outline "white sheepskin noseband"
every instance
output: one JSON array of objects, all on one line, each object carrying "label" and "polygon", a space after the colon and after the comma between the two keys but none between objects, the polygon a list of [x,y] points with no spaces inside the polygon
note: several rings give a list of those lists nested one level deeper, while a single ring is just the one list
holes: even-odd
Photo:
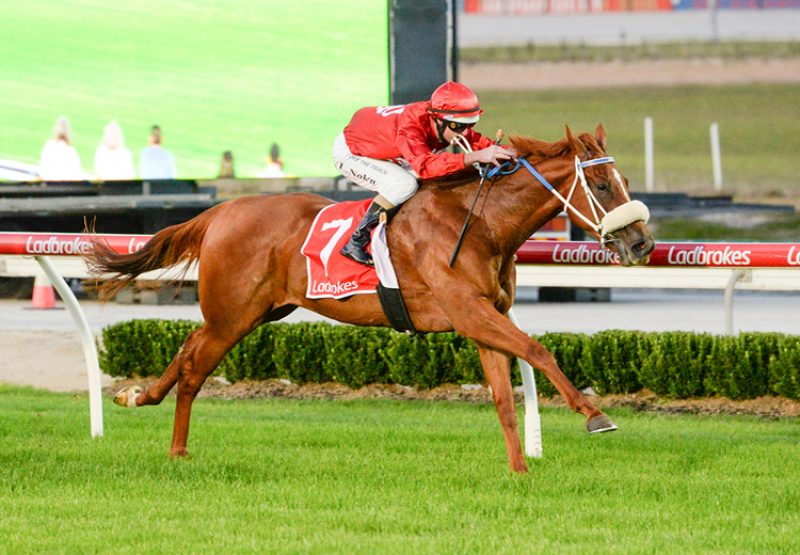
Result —
[{"label": "white sheepskin noseband", "polygon": [[601,236],[605,236],[625,227],[630,224],[637,221],[641,221],[646,224],[649,220],[650,215],[649,210],[642,201],[634,200],[621,205],[607,213],[602,219],[600,223],[601,229]]}]

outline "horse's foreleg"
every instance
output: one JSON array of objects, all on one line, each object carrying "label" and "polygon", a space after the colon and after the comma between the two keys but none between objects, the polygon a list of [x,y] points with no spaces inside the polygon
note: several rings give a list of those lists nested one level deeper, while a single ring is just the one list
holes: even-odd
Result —
[{"label": "horse's foreleg", "polygon": [[540,344],[532,339],[518,328],[506,317],[498,312],[490,301],[484,297],[466,299],[451,298],[449,305],[454,308],[448,313],[457,332],[481,344],[525,360],[534,367],[540,369],[556,388],[571,409],[581,413],[587,417],[587,430],[591,432],[611,431],[617,428],[612,421],[597,408],[579,391],[573,385],[560,369],[551,353]]},{"label": "horse's foreleg", "polygon": [[485,376],[492,389],[493,396],[498,417],[503,430],[510,467],[513,471],[521,473],[527,472],[527,466],[523,455],[518,428],[518,423],[513,392],[510,379],[511,359],[505,354],[479,345],[478,349]]}]

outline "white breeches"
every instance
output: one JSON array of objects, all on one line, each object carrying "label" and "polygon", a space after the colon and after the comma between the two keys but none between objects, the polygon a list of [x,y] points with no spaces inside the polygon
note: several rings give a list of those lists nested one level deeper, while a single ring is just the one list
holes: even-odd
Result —
[{"label": "white breeches", "polygon": [[333,158],[335,166],[344,177],[362,187],[380,194],[395,206],[400,205],[414,195],[418,188],[417,178],[413,171],[390,161],[379,160],[352,154],[346,143],[344,134],[340,133],[334,142],[333,149]]}]

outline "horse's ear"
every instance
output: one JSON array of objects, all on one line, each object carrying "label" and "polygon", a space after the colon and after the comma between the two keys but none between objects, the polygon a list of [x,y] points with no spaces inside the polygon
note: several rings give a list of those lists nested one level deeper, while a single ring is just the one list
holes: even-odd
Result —
[{"label": "horse's ear", "polygon": [[569,126],[567,124],[566,129],[566,139],[571,148],[579,157],[584,158],[588,158],[588,151],[585,146],[578,138],[574,137]]},{"label": "horse's ear", "polygon": [[598,125],[595,131],[595,139],[597,143],[603,151],[606,152],[607,144],[607,136],[604,128],[602,124],[598,124]]}]

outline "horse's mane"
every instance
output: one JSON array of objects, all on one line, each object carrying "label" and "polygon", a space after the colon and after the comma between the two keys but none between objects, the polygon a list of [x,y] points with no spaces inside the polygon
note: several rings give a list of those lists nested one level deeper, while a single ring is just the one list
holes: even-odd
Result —
[{"label": "horse's mane", "polygon": [[536,138],[517,135],[511,135],[510,140],[512,145],[515,149],[520,157],[525,157],[532,158],[532,161],[545,159],[559,157],[567,153],[571,147],[565,138],[558,141],[552,142],[543,141]]},{"label": "horse's mane", "polygon": [[[528,137],[513,135],[510,138],[511,142],[520,157],[528,157],[531,162],[568,155],[572,153],[572,149],[568,139],[565,138],[554,142],[548,142]],[[583,144],[585,151],[585,155],[589,156],[603,153],[602,149],[591,134],[583,132],[578,136],[578,140]]]},{"label": "horse's mane", "polygon": [[[564,156],[571,152],[571,145],[566,138],[553,142],[549,142],[522,135],[510,135],[510,142],[520,157],[526,157],[532,163],[547,159]],[[435,188],[454,188],[473,182],[476,176],[476,170],[470,167],[458,172],[441,177],[421,180],[419,185]],[[587,151],[602,152],[595,140],[589,133],[581,133],[578,138],[586,147]]]}]

